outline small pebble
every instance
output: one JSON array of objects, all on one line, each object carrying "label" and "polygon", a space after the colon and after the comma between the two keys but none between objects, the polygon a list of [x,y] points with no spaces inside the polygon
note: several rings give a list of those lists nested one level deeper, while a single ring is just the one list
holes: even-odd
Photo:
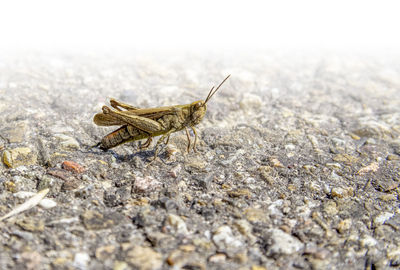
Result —
[{"label": "small pebble", "polygon": [[331,201],[326,202],[323,207],[325,213],[329,215],[329,216],[333,216],[337,214],[339,210],[337,206],[337,204],[336,202],[331,200]]},{"label": "small pebble", "polygon": [[347,165],[354,165],[359,159],[357,157],[349,155],[350,154],[338,154],[333,157],[333,159],[334,161],[343,163]]},{"label": "small pebble", "polygon": [[242,219],[240,220],[235,221],[235,225],[239,231],[241,233],[246,236],[250,236],[251,234],[252,228],[250,224],[247,220]]},{"label": "small pebble", "polygon": [[45,209],[50,209],[56,206],[57,206],[57,204],[54,200],[45,198],[40,201],[39,206]]},{"label": "small pebble", "polygon": [[341,163],[326,163],[325,166],[329,168],[337,169],[341,169],[343,167],[339,164]]},{"label": "small pebble", "polygon": [[159,181],[150,176],[141,177],[137,176],[136,176],[134,181],[132,191],[137,193],[148,192],[153,191],[161,187],[162,185],[163,184]]},{"label": "small pebble", "polygon": [[395,160],[400,160],[400,156],[398,155],[393,154],[389,154],[386,159],[390,161]]},{"label": "small pebble", "polygon": [[265,238],[269,244],[268,249],[268,253],[271,255],[289,255],[297,252],[301,250],[304,246],[304,244],[299,240],[291,235],[286,233],[279,229],[273,229],[269,230]]},{"label": "small pebble", "polygon": [[130,268],[129,266],[126,262],[122,261],[115,261],[114,263],[113,270],[129,270]]},{"label": "small pebble", "polygon": [[377,240],[370,236],[367,235],[363,237],[360,241],[360,245],[363,247],[371,247],[376,245],[377,244]]},{"label": "small pebble", "polygon": [[96,249],[95,254],[96,258],[100,260],[101,261],[103,261],[111,257],[116,250],[116,246],[112,245],[107,245],[105,246],[101,246]]},{"label": "small pebble", "polygon": [[187,252],[192,252],[196,250],[196,247],[193,245],[182,245],[180,247],[179,245],[179,249],[182,251]]},{"label": "small pebble", "polygon": [[274,179],[272,175],[273,169],[271,166],[261,166],[257,169],[260,174],[261,178],[265,181],[270,185],[272,185],[274,183]]},{"label": "small pebble", "polygon": [[25,191],[22,191],[14,193],[14,197],[16,197],[20,199],[26,199],[31,197],[37,194],[37,193]]},{"label": "small pebble", "polygon": [[225,225],[218,228],[217,229],[214,233],[212,237],[212,239],[217,247],[220,249],[237,248],[241,247],[243,244],[242,242],[234,237],[232,231],[230,227],[226,225]]},{"label": "small pebble", "polygon": [[61,141],[60,144],[61,146],[64,150],[79,149],[80,146],[77,140],[69,136],[62,134],[55,134],[57,135],[53,136]]},{"label": "small pebble", "polygon": [[77,269],[84,270],[82,269],[87,269],[88,264],[90,260],[90,258],[89,254],[82,252],[78,252],[80,253],[76,253],[74,257],[73,266]]},{"label": "small pebble", "polygon": [[331,191],[331,196],[334,197],[341,198],[345,198],[353,195],[354,193],[353,188],[350,187],[345,189],[340,187],[333,187]]},{"label": "small pebble", "polygon": [[166,220],[166,225],[169,225],[173,230],[176,234],[186,235],[188,234],[188,230],[186,224],[181,217],[178,216],[173,214],[169,214]]},{"label": "small pebble", "polygon": [[350,136],[353,140],[360,140],[361,138],[357,135],[353,133],[351,133]]},{"label": "small pebble", "polygon": [[274,167],[283,168],[284,166],[277,158],[273,157],[272,156],[269,160],[272,166]]},{"label": "small pebble", "polygon": [[382,213],[374,218],[374,220],[373,220],[375,225],[382,225],[388,220],[394,216],[394,213],[387,212],[383,212],[385,213]]},{"label": "small pebble", "polygon": [[127,262],[129,263],[137,269],[142,270],[156,270],[161,268],[163,262],[162,255],[159,253],[148,247],[135,246],[134,248],[130,250],[127,254]]},{"label": "small pebble", "polygon": [[369,165],[362,168],[356,173],[359,175],[361,175],[372,172],[376,172],[379,168],[379,164],[376,162],[374,162],[370,164]]},{"label": "small pebble", "polygon": [[379,199],[381,199],[381,200],[386,202],[390,201],[394,201],[397,200],[397,196],[393,194],[384,194],[380,196]]},{"label": "small pebble", "polygon": [[178,164],[169,171],[169,175],[174,178],[178,178],[177,177],[182,168],[180,164]]},{"label": "small pebble", "polygon": [[289,144],[285,145],[285,150],[287,150],[291,151],[295,150],[296,146],[292,144]]},{"label": "small pebble", "polygon": [[65,170],[73,172],[78,173],[78,174],[84,172],[85,170],[81,165],[73,161],[69,161],[67,160],[62,163],[61,167]]},{"label": "small pebble", "polygon": [[17,221],[16,224],[24,230],[26,231],[33,232],[43,232],[44,230],[44,220],[40,219],[38,220],[30,218],[25,218]]},{"label": "small pebble", "polygon": [[345,219],[340,221],[337,227],[338,232],[342,234],[346,232],[350,229],[352,224],[352,220],[350,219]]},{"label": "small pebble", "polygon": [[244,212],[244,214],[246,218],[249,222],[267,222],[269,218],[268,217],[267,213],[261,209],[255,208],[247,208]]},{"label": "small pebble", "polygon": [[226,261],[226,255],[223,253],[218,253],[216,254],[215,254],[209,257],[209,262],[216,263],[222,263]]},{"label": "small pebble", "polygon": [[167,261],[168,265],[176,267],[182,266],[188,260],[188,256],[181,250],[173,250],[168,257],[166,261]]},{"label": "small pebble", "polygon": [[257,110],[261,108],[262,104],[262,100],[259,96],[252,94],[246,93],[239,103],[241,109],[246,112],[250,112],[252,110]]}]

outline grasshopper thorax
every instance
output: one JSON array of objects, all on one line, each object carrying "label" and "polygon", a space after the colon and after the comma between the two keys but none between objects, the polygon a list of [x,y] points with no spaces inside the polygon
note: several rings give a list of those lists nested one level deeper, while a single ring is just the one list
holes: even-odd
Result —
[{"label": "grasshopper thorax", "polygon": [[192,125],[196,125],[200,123],[204,116],[206,112],[207,106],[205,102],[200,100],[198,101],[196,101],[190,104],[190,121]]}]

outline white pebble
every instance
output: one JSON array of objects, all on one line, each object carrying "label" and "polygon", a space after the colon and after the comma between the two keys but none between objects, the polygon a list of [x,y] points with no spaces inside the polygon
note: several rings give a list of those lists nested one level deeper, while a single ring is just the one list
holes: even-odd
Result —
[{"label": "white pebble", "polygon": [[242,246],[244,244],[239,240],[237,239],[233,236],[231,228],[225,225],[220,227],[214,232],[214,234],[212,238],[216,246],[221,249],[234,248],[238,248]]},{"label": "white pebble", "polygon": [[54,200],[50,199],[43,199],[39,204],[39,206],[45,209],[50,209],[56,206],[57,206],[57,204]]},{"label": "white pebble", "polygon": [[379,215],[374,218],[374,224],[377,225],[381,225],[385,223],[386,221],[394,216],[394,214],[389,212],[385,212]]},{"label": "white pebble", "polygon": [[376,245],[377,244],[377,240],[372,237],[367,235],[368,236],[366,236],[362,239],[361,239],[360,243],[362,247],[371,247]]},{"label": "white pebble", "polygon": [[178,216],[173,214],[169,214],[167,218],[167,224],[171,226],[177,234],[187,235],[188,234],[188,230],[186,224],[182,218]]},{"label": "white pebble", "polygon": [[16,197],[20,199],[26,199],[31,197],[35,195],[37,193],[25,191],[21,191],[16,193],[15,192],[14,197]]},{"label": "white pebble", "polygon": [[280,254],[289,255],[297,252],[301,250],[304,246],[305,245],[296,238],[286,233],[279,229],[272,229],[270,230],[269,231],[269,238],[268,240],[271,244],[268,251],[271,255],[276,254]]},{"label": "white pebble", "polygon": [[73,266],[77,269],[82,270],[87,269],[87,266],[90,260],[90,256],[86,253],[80,252],[75,254],[74,259]]},{"label": "white pebble", "polygon": [[61,143],[62,148],[67,149],[78,149],[80,145],[79,144],[76,139],[73,138],[69,136],[62,134],[56,134],[55,137],[61,141],[60,145]]}]

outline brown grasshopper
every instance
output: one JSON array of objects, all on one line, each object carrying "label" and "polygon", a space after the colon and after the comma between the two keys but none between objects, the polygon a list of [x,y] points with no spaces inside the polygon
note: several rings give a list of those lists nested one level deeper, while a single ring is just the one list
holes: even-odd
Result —
[{"label": "brown grasshopper", "polygon": [[141,149],[147,148],[152,141],[152,138],[157,136],[162,135],[155,146],[154,161],[158,154],[158,149],[161,143],[168,139],[164,144],[168,144],[170,135],[174,132],[185,129],[188,141],[187,151],[189,152],[191,143],[189,135],[188,126],[192,129],[195,136],[193,149],[196,153],[197,132],[194,126],[200,123],[206,113],[207,103],[223,84],[230,76],[229,74],[216,88],[212,87],[208,95],[205,100],[196,101],[190,104],[169,106],[156,108],[138,108],[118,101],[114,99],[110,99],[110,104],[115,110],[105,106],[101,107],[103,112],[95,115],[93,120],[96,125],[103,126],[123,125],[120,128],[110,133],[102,138],[101,142],[96,145],[101,149],[106,150],[131,141],[147,139]]}]

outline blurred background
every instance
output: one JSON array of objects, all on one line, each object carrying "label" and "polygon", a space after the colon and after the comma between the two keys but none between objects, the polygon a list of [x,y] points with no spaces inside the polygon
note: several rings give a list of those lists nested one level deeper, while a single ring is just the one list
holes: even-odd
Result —
[{"label": "blurred background", "polygon": [[292,50],[352,50],[357,51],[396,52],[400,44],[398,29],[400,22],[398,1],[319,1],[315,0],[297,1],[202,1],[198,2],[177,0],[163,1],[62,1],[39,0],[35,1],[5,1],[0,4],[0,50],[6,53],[24,50],[86,52],[167,51],[197,51],[242,52],[249,50],[267,49]]}]

